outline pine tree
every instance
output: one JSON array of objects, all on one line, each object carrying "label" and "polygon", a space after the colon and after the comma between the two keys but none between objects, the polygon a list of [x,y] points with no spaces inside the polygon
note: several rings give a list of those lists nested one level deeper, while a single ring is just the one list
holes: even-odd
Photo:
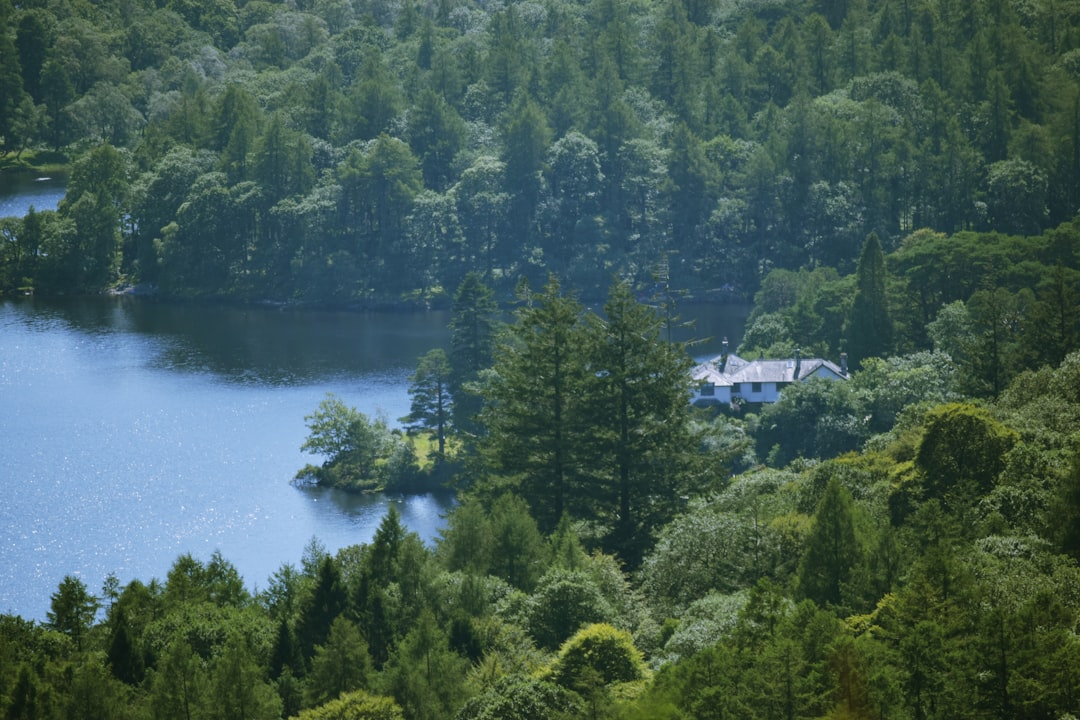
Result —
[{"label": "pine tree", "polygon": [[799,563],[798,577],[800,590],[804,596],[822,605],[838,605],[844,600],[846,587],[851,579],[861,555],[861,547],[856,531],[853,514],[853,502],[850,494],[835,477],[830,479],[815,514],[813,525],[806,542],[806,549]]},{"label": "pine tree", "polygon": [[845,326],[845,336],[848,357],[856,369],[864,358],[883,356],[893,349],[893,327],[889,312],[885,288],[886,272],[882,250],[877,234],[872,232],[867,238],[858,261],[856,273],[856,289],[853,304]]},{"label": "pine tree", "polygon": [[519,490],[528,503],[542,531],[551,532],[564,512],[575,514],[580,499],[579,488],[581,455],[579,403],[583,394],[586,372],[583,354],[582,307],[578,301],[562,293],[558,282],[553,276],[537,300],[520,311],[509,341],[502,346],[494,367],[494,375],[486,390],[487,405],[481,415],[487,431],[483,449],[493,468],[506,476],[520,478]]},{"label": "pine tree", "polygon": [[445,352],[440,348],[436,348],[421,356],[416,370],[411,377],[408,391],[411,398],[410,414],[402,419],[414,428],[434,430],[437,440],[437,458],[440,462],[445,456],[446,435],[449,428],[452,411],[452,403],[449,390],[450,366]]},{"label": "pine tree", "polygon": [[655,310],[636,301],[629,285],[621,282],[613,285],[601,316],[590,316],[587,344],[590,387],[585,400],[587,418],[584,424],[588,446],[586,467],[593,481],[588,486],[596,496],[594,505],[612,529],[612,548],[628,563],[635,566],[648,542],[650,535],[673,516],[679,498],[684,495],[692,467],[691,453],[696,446],[690,426],[689,385],[689,358],[681,345],[664,340],[665,320]]},{"label": "pine tree", "polygon": [[465,276],[455,294],[449,327],[451,331],[450,373],[449,382],[453,402],[452,409],[452,418],[455,428],[468,434],[474,434],[480,430],[475,418],[483,404],[483,398],[477,392],[474,385],[479,379],[481,372],[492,366],[496,337],[496,314],[498,309],[492,290],[484,284],[479,274],[471,272]]}]

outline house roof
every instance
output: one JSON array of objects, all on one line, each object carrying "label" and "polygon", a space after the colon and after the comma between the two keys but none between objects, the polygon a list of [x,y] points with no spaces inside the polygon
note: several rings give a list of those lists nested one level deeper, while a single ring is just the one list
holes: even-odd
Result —
[{"label": "house roof", "polygon": [[730,386],[733,384],[730,378],[719,370],[712,362],[704,362],[692,368],[691,373],[691,378],[695,381],[701,383],[710,383],[716,386]]},{"label": "house roof", "polygon": [[719,386],[758,382],[763,383],[786,383],[805,380],[814,375],[830,377],[837,379],[846,379],[847,375],[842,372],[841,368],[830,361],[818,358],[792,358],[776,360],[762,359],[747,361],[735,355],[731,354],[727,356],[720,356],[695,367],[692,372],[693,380],[711,382]]}]

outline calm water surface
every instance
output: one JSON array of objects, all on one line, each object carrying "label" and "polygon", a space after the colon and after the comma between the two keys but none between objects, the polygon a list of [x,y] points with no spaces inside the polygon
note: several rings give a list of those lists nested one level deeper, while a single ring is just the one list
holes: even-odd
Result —
[{"label": "calm water surface", "polygon": [[[396,503],[406,525],[429,542],[437,536],[448,502],[436,497],[357,496],[294,487],[289,481],[301,466],[322,461],[299,450],[307,432],[304,419],[330,391],[369,415],[382,412],[392,421],[408,413],[407,379],[421,353],[449,344],[446,312],[369,314],[163,304],[138,297],[49,301],[33,299],[0,302],[0,610],[43,621],[52,594],[65,574],[76,574],[96,593],[110,572],[121,580],[163,578],[178,555],[188,552],[205,561],[217,549],[236,566],[250,587],[260,587],[283,562],[298,563],[305,544],[315,536],[330,550],[370,540],[389,503]],[[682,314],[697,318],[696,329],[685,334],[713,339],[693,349],[696,356],[714,355],[724,334],[737,344],[747,307],[687,308]]]},{"label": "calm water surface", "polygon": [[36,211],[55,210],[66,191],[66,176],[61,175],[51,176],[44,176],[34,173],[0,173],[0,217],[24,217],[32,206]]},{"label": "calm water surface", "polygon": [[31,300],[0,303],[0,610],[43,620],[51,595],[65,574],[78,574],[95,593],[110,572],[122,580],[163,578],[177,556],[188,551],[204,561],[217,549],[239,569],[249,586],[263,585],[282,562],[297,562],[307,541],[315,535],[331,550],[370,540],[390,501],[397,504],[407,526],[429,541],[437,535],[447,503],[436,497],[355,496],[296,488],[288,481],[302,465],[322,459],[299,451],[307,432],[304,419],[330,391],[368,414],[383,412],[392,420],[408,412],[407,378],[418,355],[447,341],[445,314],[372,315],[163,305],[131,298],[103,298],[60,303]]}]

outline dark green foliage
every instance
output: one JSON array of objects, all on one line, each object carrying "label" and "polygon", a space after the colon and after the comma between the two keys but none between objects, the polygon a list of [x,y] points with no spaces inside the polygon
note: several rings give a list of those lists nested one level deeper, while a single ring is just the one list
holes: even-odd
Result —
[{"label": "dark green foliage", "polygon": [[459,431],[474,434],[479,430],[476,417],[482,406],[482,399],[475,384],[479,381],[482,372],[493,364],[497,330],[496,317],[498,309],[493,293],[477,272],[469,272],[461,282],[454,295],[451,319],[449,325],[451,332],[451,347],[449,359],[451,368],[450,387],[453,403],[453,420]]},{"label": "dark green foliage", "polygon": [[871,233],[867,238],[858,262],[856,273],[856,286],[850,314],[845,325],[845,338],[849,360],[856,369],[864,359],[871,357],[885,357],[893,348],[893,330],[886,293],[886,271],[880,241],[876,233]]},{"label": "dark green foliage", "polygon": [[47,617],[49,627],[70,637],[81,650],[84,637],[92,624],[99,608],[98,599],[91,595],[84,584],[79,578],[69,575],[62,580],[57,591],[52,596]]},{"label": "dark green foliage", "polygon": [[857,533],[850,494],[834,476],[829,482],[815,514],[811,530],[806,540],[806,548],[799,564],[799,587],[802,595],[824,606],[838,606],[849,597],[849,584],[856,573],[864,551]]},{"label": "dark green foliage", "polygon": [[575,515],[580,503],[581,414],[576,405],[581,401],[586,372],[581,352],[584,344],[581,323],[582,305],[563,293],[558,282],[553,276],[540,296],[521,310],[510,337],[498,354],[493,375],[486,389],[487,404],[483,417],[487,433],[483,441],[492,468],[507,475],[520,477],[520,490],[542,530],[551,531],[565,511]]},{"label": "dark green foliage", "polygon": [[425,354],[419,359],[416,371],[410,378],[409,392],[411,399],[410,415],[401,420],[411,423],[413,428],[421,428],[434,432],[437,442],[436,462],[444,461],[446,454],[446,438],[449,428],[453,411],[453,404],[450,392],[451,369],[445,352],[441,349],[435,349]]},{"label": "dark green foliage", "polygon": [[586,461],[591,485],[599,495],[591,504],[613,520],[603,519],[613,527],[607,545],[618,552],[630,566],[637,566],[650,539],[650,528],[658,528],[674,517],[680,498],[690,492],[690,481],[694,479],[697,443],[690,421],[688,372],[689,364],[684,347],[664,340],[665,320],[657,311],[636,301],[627,283],[614,283],[601,314],[592,316],[585,361],[592,374],[584,409],[587,435]]},{"label": "dark green foliage", "polygon": [[926,430],[913,461],[923,476],[923,484],[926,497],[942,500],[947,505],[956,507],[976,500],[989,492],[1005,467],[1005,455],[1019,440],[1016,432],[1000,423],[986,409],[964,404],[948,404],[929,412],[925,422]]},{"label": "dark green foliage", "polygon": [[310,596],[301,608],[296,630],[297,640],[303,657],[309,660],[313,657],[316,647],[325,644],[333,623],[347,608],[348,601],[347,590],[342,579],[340,568],[333,558],[325,557],[319,564],[314,587]]}]

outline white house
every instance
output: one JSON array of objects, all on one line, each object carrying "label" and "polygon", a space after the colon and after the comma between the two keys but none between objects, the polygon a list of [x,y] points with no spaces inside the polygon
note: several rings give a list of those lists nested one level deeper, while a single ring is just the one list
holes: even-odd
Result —
[{"label": "white house", "polygon": [[773,403],[778,400],[784,387],[794,382],[804,382],[814,376],[832,380],[848,380],[846,354],[841,354],[841,366],[820,358],[803,358],[797,349],[793,358],[777,360],[759,359],[748,361],[733,354],[724,354],[695,366],[690,373],[695,383],[695,391],[691,403],[698,406],[727,405],[738,399],[748,403]]}]

